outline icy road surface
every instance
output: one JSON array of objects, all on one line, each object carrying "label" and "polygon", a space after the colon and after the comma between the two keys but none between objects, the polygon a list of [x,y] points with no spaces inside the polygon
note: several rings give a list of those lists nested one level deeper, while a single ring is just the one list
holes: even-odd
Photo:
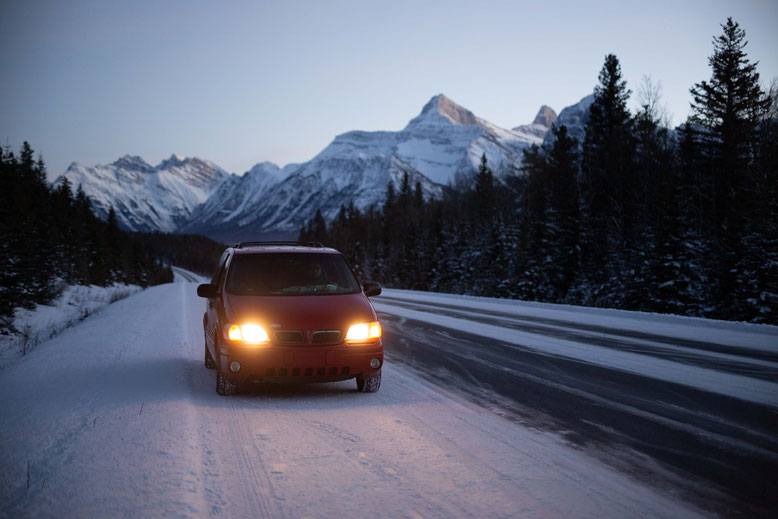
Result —
[{"label": "icy road surface", "polygon": [[650,314],[386,289],[382,295],[372,299],[383,324],[387,359],[410,367],[418,374],[523,425],[560,434],[577,447],[607,463],[651,483],[664,492],[676,492],[710,512],[724,516],[775,517],[778,488],[778,327]]},{"label": "icy road surface", "polygon": [[378,394],[357,394],[354,382],[300,386],[273,386],[235,397],[219,397],[214,390],[214,372],[204,369],[201,321],[204,302],[195,295],[195,285],[177,272],[177,283],[155,287],[115,303],[0,371],[0,517],[355,517],[584,517],[588,518],[693,517],[700,513],[669,492],[661,493],[571,447],[561,437],[518,425],[422,381],[399,364],[386,363],[382,388]]}]

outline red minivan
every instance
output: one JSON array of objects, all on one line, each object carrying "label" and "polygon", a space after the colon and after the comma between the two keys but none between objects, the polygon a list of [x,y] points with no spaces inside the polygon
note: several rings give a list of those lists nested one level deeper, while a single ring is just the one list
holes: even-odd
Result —
[{"label": "red minivan", "polygon": [[380,388],[383,353],[380,324],[368,297],[381,294],[381,286],[376,283],[360,284],[343,256],[336,250],[317,243],[281,242],[244,242],[224,250],[210,284],[198,285],[197,294],[208,299],[203,321],[205,338],[205,367],[216,370],[216,392],[225,396],[237,392],[240,383],[253,381],[316,382],[338,381],[355,378],[359,392],[375,392]]}]

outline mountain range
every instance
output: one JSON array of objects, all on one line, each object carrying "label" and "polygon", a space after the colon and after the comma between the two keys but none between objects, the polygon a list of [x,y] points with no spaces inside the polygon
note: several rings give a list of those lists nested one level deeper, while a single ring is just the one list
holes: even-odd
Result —
[{"label": "mountain range", "polygon": [[125,155],[111,164],[86,167],[76,162],[72,163],[63,175],[54,182],[55,187],[65,178],[69,180],[74,190],[80,187],[90,199],[94,210],[101,218],[106,219],[111,205],[115,209],[119,225],[128,230],[174,232],[187,221],[193,210],[205,202],[218,186],[233,176],[211,162],[197,158],[185,158],[174,154],[153,167],[138,156]]},{"label": "mountain range", "polygon": [[95,210],[103,219],[113,205],[120,226],[129,230],[198,233],[223,241],[295,237],[301,226],[320,210],[325,219],[335,218],[341,205],[352,203],[361,210],[384,202],[388,182],[399,189],[404,175],[408,175],[411,185],[419,183],[426,198],[440,196],[444,185],[470,179],[484,154],[493,171],[499,177],[520,166],[523,149],[548,139],[550,126],[565,123],[573,136],[582,133],[588,97],[557,115],[545,104],[532,123],[505,130],[481,118],[440,94],[433,97],[401,131],[352,131],[339,135],[323,150],[308,162],[281,167],[269,162],[260,162],[242,175],[231,174],[209,161],[174,155],[153,167],[139,157],[126,155],[111,164],[87,167],[75,162],[55,182],[55,186],[67,177],[75,190],[79,185],[91,200]]}]

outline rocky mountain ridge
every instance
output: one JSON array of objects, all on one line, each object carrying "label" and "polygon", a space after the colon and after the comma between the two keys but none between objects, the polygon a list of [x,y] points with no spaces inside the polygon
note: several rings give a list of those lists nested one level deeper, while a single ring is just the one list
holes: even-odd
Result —
[{"label": "rocky mountain ridge", "polygon": [[96,213],[102,218],[106,218],[111,206],[115,209],[119,225],[125,229],[143,231],[175,232],[189,217],[194,209],[205,202],[216,188],[231,175],[212,162],[196,158],[185,158],[174,154],[153,167],[139,156],[125,155],[111,164],[87,167],[75,162],[54,182],[55,186],[67,178],[75,191],[79,186],[90,199]]},{"label": "rocky mountain ridge", "polygon": [[431,99],[401,131],[352,131],[339,135],[323,150],[308,162],[280,167],[269,162],[259,163],[243,175],[230,174],[209,161],[173,155],[156,166],[151,166],[138,156],[126,155],[109,165],[88,168],[74,162],[61,178],[68,178],[75,188],[80,185],[92,200],[98,214],[104,217],[112,204],[116,210],[120,225],[130,230],[201,233],[224,241],[269,237],[292,237],[319,209],[326,219],[334,218],[342,205],[352,203],[361,210],[383,203],[388,182],[399,188],[406,173],[412,185],[419,183],[426,198],[440,196],[444,185],[472,176],[483,154],[498,177],[519,167],[524,149],[534,144],[542,144],[550,126],[563,119],[575,122],[569,117],[572,106],[563,110],[558,120],[552,108],[543,105],[532,123],[507,130],[490,123],[440,93]]}]

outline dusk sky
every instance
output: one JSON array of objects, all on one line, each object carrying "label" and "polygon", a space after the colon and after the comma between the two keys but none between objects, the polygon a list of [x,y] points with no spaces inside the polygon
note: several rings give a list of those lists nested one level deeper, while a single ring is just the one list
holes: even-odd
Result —
[{"label": "dusk sky", "polygon": [[74,160],[89,166],[112,161],[124,154],[140,155],[153,165],[172,153],[209,159],[229,171],[241,173],[264,159],[281,164],[309,161],[338,134],[351,130],[400,130],[434,94],[443,93],[482,118],[505,128],[531,122],[542,103],[558,111],[592,92],[606,53],[616,53],[629,86],[635,92],[644,74],[662,83],[665,103],[675,126],[689,115],[690,86],[711,76],[708,62],[714,38],[729,15],[747,32],[749,58],[757,62],[765,89],[778,74],[778,1],[754,1],[472,2],[337,1],[325,2],[158,2],[4,1],[0,7],[0,46],[3,50],[3,72],[0,76],[0,140],[15,151],[25,139],[45,158],[52,181]]}]

